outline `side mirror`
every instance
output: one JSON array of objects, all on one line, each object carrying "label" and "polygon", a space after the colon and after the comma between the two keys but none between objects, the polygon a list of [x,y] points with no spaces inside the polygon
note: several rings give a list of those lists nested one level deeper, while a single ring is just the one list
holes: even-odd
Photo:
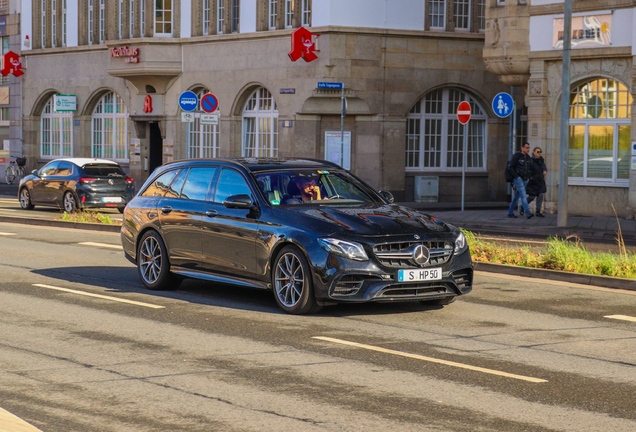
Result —
[{"label": "side mirror", "polygon": [[246,209],[252,209],[253,205],[252,200],[250,196],[245,194],[240,194],[238,195],[234,195],[227,198],[223,201],[223,205],[227,208]]},{"label": "side mirror", "polygon": [[33,170],[32,172],[32,176],[33,175],[37,177],[39,177],[39,175],[38,170]]},{"label": "side mirror", "polygon": [[395,200],[394,197],[391,192],[382,190],[380,190],[379,193],[384,199],[390,203],[394,203]]}]

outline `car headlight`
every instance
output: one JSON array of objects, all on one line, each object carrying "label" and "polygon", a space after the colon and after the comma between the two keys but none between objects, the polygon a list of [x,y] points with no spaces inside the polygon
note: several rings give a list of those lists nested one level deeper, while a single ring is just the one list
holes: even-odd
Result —
[{"label": "car headlight", "polygon": [[465,250],[467,245],[465,236],[461,231],[455,241],[454,254],[456,255],[461,253]]},{"label": "car headlight", "polygon": [[321,246],[327,251],[353,260],[364,261],[369,259],[362,245],[358,243],[330,238],[322,238],[318,240]]}]

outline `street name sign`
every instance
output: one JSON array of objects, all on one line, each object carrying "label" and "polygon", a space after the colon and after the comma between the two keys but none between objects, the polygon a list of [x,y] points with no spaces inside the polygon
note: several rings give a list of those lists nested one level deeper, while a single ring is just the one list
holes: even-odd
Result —
[{"label": "street name sign", "polygon": [[343,83],[325,82],[318,82],[317,84],[317,88],[322,89],[341,89],[345,88]]}]

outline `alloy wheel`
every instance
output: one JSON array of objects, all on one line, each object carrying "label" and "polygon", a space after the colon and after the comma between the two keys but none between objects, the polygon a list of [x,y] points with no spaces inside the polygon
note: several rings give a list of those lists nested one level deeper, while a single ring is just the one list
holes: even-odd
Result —
[{"label": "alloy wheel", "polygon": [[144,240],[140,249],[141,261],[139,265],[141,270],[141,274],[145,282],[149,284],[152,284],[156,282],[161,272],[162,258],[161,249],[157,241],[154,237],[150,236]]},{"label": "alloy wheel", "polygon": [[287,307],[294,307],[300,300],[303,292],[305,281],[304,274],[301,262],[294,253],[286,253],[280,257],[276,265],[275,278],[275,284],[276,294],[280,302]]},{"label": "alloy wheel", "polygon": [[28,209],[30,206],[30,198],[28,190],[25,188],[23,188],[20,194],[20,204],[23,209]]},{"label": "alloy wheel", "polygon": [[76,204],[75,199],[72,194],[73,193],[67,192],[64,196],[63,200],[64,210],[69,213],[74,212],[76,208]]}]

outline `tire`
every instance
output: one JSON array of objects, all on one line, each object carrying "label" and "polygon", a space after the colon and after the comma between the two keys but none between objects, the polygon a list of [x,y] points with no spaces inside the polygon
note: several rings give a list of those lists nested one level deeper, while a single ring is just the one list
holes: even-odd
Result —
[{"label": "tire", "polygon": [[19,197],[20,197],[19,201],[20,201],[21,208],[25,210],[31,210],[35,207],[34,206],[31,201],[29,191],[27,187],[23,187],[20,191]]},{"label": "tire", "polygon": [[275,299],[278,305],[284,312],[297,315],[318,312],[321,308],[317,303],[315,297],[311,272],[310,267],[304,255],[297,247],[291,245],[283,248],[278,254],[274,262],[272,270],[272,283]]},{"label": "tire", "polygon": [[419,302],[426,305],[435,306],[445,306],[450,304],[456,301],[457,296],[450,296],[441,299],[431,300],[423,300]]},{"label": "tire", "polygon": [[68,213],[73,213],[77,211],[78,209],[77,202],[75,198],[73,193],[69,191],[68,191],[64,194],[63,199],[63,209]]},{"label": "tire", "polygon": [[7,185],[11,185],[16,178],[17,176],[16,168],[12,165],[9,165],[5,170],[5,178]]},{"label": "tire", "polygon": [[169,259],[165,245],[159,234],[155,230],[145,232],[140,241],[137,252],[137,263],[138,273],[141,280],[145,287],[151,290],[165,290],[176,289],[181,284],[182,279],[175,276],[170,272],[170,268]]}]

